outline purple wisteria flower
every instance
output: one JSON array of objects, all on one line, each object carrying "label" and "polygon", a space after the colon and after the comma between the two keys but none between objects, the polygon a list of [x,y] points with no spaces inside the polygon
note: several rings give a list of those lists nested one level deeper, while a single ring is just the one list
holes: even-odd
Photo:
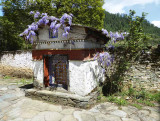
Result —
[{"label": "purple wisteria flower", "polygon": [[49,22],[49,20],[45,20],[45,24],[46,26]]},{"label": "purple wisteria flower", "polygon": [[72,23],[72,16],[67,14],[66,12],[60,19],[60,21],[63,25],[66,19],[68,19],[69,23],[70,26]]},{"label": "purple wisteria flower", "polygon": [[67,38],[69,33],[66,31],[66,32],[62,34],[62,36]]},{"label": "purple wisteria flower", "polygon": [[[40,18],[38,21],[39,22],[35,22],[30,25],[28,25],[28,28],[21,34],[20,35],[20,36],[24,36],[25,34],[26,40],[30,40],[31,43],[33,43],[33,39],[32,36],[36,36],[36,35],[35,31],[39,29],[37,28],[41,25],[49,25],[50,23],[50,28],[52,31],[54,36],[58,31],[58,29],[62,26],[63,26],[64,32],[62,35],[64,36],[62,37],[68,37],[69,31],[70,31],[70,27],[72,23],[72,20],[73,14],[69,14],[71,15],[65,13],[61,18],[62,19],[59,19],[53,16],[48,16],[48,14],[46,13],[39,14],[41,13],[37,11],[36,12],[32,11],[28,14],[32,14],[31,15],[33,14],[35,19]],[[69,25],[66,24],[67,21]]]},{"label": "purple wisteria flower", "polygon": [[30,11],[29,13],[30,15],[34,14],[34,11]]},{"label": "purple wisteria flower", "polygon": [[57,20],[57,18],[53,16],[50,16],[50,20],[53,21]]},{"label": "purple wisteria flower", "polygon": [[34,18],[38,18],[40,16],[40,12],[37,11],[34,15]]},{"label": "purple wisteria flower", "polygon": [[41,16],[47,16],[47,13],[42,13]]},{"label": "purple wisteria flower", "polygon": [[50,28],[52,29],[56,27],[55,26],[57,22],[56,20],[55,22],[51,22]]},{"label": "purple wisteria flower", "polygon": [[116,48],[112,45],[108,45],[110,46],[106,47],[106,49],[112,49]]},{"label": "purple wisteria flower", "polygon": [[114,35],[115,40],[116,39],[119,38],[119,35],[117,31]]},{"label": "purple wisteria flower", "polygon": [[113,38],[113,34],[110,30],[110,37]]},{"label": "purple wisteria flower", "polygon": [[37,21],[38,25],[39,25],[43,24],[43,20],[41,19],[39,19],[38,23]]},{"label": "purple wisteria flower", "polygon": [[67,31],[68,33],[70,30],[70,26],[68,26],[64,28],[65,32]]},{"label": "purple wisteria flower", "polygon": [[36,36],[36,33],[35,32],[31,30],[30,32],[32,36]]},{"label": "purple wisteria flower", "polygon": [[55,29],[60,29],[58,28],[62,25],[60,24],[56,24],[55,27]]},{"label": "purple wisteria flower", "polygon": [[28,30],[27,28],[23,33],[23,34],[27,35],[29,31]]},{"label": "purple wisteria flower", "polygon": [[98,53],[96,53],[95,57],[94,55],[94,60],[96,60],[99,55],[99,51]]},{"label": "purple wisteria flower", "polygon": [[122,33],[121,32],[121,36],[120,34],[122,40],[124,40],[124,37]]},{"label": "purple wisteria flower", "polygon": [[26,36],[26,40],[29,40],[30,36],[31,38],[31,33],[30,33]]},{"label": "purple wisteria flower", "polygon": [[108,52],[104,52],[102,53],[97,53],[94,57],[95,60],[96,58],[98,62],[102,67],[104,69],[110,66],[111,66],[112,60],[112,58]]},{"label": "purple wisteria flower", "polygon": [[108,36],[108,31],[106,29],[102,29],[102,33]]},{"label": "purple wisteria flower", "polygon": [[55,34],[59,31],[56,29],[53,30],[53,35],[57,35]]}]

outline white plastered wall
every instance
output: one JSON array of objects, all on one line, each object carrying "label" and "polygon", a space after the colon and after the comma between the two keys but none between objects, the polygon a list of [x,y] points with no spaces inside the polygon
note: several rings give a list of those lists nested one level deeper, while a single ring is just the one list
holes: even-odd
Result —
[{"label": "white plastered wall", "polygon": [[102,72],[102,68],[98,65],[97,61],[69,61],[69,82],[70,80],[69,85],[70,85],[69,90],[71,92],[79,95],[84,96],[88,94],[97,86],[98,82],[102,81],[102,83],[105,79],[105,77],[103,73]]},{"label": "white plastered wall", "polygon": [[67,38],[62,36],[62,35],[64,32],[63,28],[61,27],[59,28],[58,33],[58,38],[49,38],[49,26],[45,26],[43,29],[39,29],[38,33],[39,31],[39,42],[43,42],[47,40],[48,41],[60,41],[65,40],[80,39],[84,39],[86,38],[86,34],[85,29],[84,27],[80,27],[76,26],[72,27],[72,29],[69,33],[69,36]]},{"label": "white plastered wall", "polygon": [[1,58],[0,63],[1,64],[4,66],[11,66],[17,68],[21,68],[32,69],[32,55],[31,51],[23,51],[9,52],[10,51],[6,52],[3,54]]},{"label": "white plastered wall", "polygon": [[33,83],[35,87],[43,87],[44,73],[43,69],[44,71],[43,66],[43,60],[35,60],[37,61],[33,61],[33,65],[34,79],[34,83]]},{"label": "white plastered wall", "polygon": [[[105,77],[103,73],[102,72],[102,68],[98,65],[97,61],[75,61],[71,60],[70,62],[69,60],[69,91],[78,95],[85,96],[91,92],[97,85],[101,80],[103,82],[105,79]],[[34,79],[34,86],[37,87],[43,87],[44,74],[43,70],[43,60],[38,60],[34,61],[33,61]]]}]

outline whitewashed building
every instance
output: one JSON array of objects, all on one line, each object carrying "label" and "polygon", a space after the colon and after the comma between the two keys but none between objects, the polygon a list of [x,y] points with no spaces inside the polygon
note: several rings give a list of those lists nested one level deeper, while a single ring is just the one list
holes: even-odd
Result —
[{"label": "whitewashed building", "polygon": [[70,92],[83,96],[85,96],[92,92],[92,90],[96,87],[98,82],[100,81],[104,81],[105,79],[104,74],[103,76],[102,70],[98,65],[97,61],[94,61],[93,57],[95,53],[104,51],[103,50],[104,44],[110,39],[101,33],[103,32],[90,27],[79,25],[72,25],[69,34],[67,38],[63,37],[62,34],[64,30],[60,27],[58,33],[54,36],[53,37],[51,30],[50,32],[49,26],[43,26],[39,27],[39,31],[38,29],[36,40],[33,42],[33,46],[32,55],[33,59],[34,81],[34,86],[38,88],[47,87],[56,87],[60,86],[69,91]]}]

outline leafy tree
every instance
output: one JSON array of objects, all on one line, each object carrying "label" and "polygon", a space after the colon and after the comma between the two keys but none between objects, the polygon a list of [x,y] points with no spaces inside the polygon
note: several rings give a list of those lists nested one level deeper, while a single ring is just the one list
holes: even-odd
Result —
[{"label": "leafy tree", "polygon": [[142,13],[142,17],[134,16],[136,12],[134,10],[130,10],[130,13],[128,17],[129,19],[129,24],[130,26],[128,40],[128,47],[131,52],[133,55],[141,51],[145,45],[146,40],[150,37],[144,33],[143,29],[142,24],[145,18],[146,14],[144,13]]},{"label": "leafy tree", "polygon": [[49,15],[53,15],[59,18],[60,17],[65,13],[70,14],[71,12],[74,16],[73,19],[73,23],[78,24],[86,25],[89,26],[101,29],[103,27],[104,11],[102,7],[104,2],[103,0],[42,0],[44,1],[39,0],[35,0],[33,1],[29,0],[27,5],[29,6],[31,10],[39,10],[37,11],[48,13]]},{"label": "leafy tree", "polygon": [[3,50],[13,50],[22,49],[26,47],[26,45],[24,41],[20,36],[19,38],[19,34],[25,29],[27,24],[31,23],[31,18],[28,14],[28,11],[25,6],[26,2],[25,0],[3,0],[2,3],[3,7],[3,11],[4,15],[2,21],[1,19],[2,27],[2,31],[3,31],[2,35],[1,48]]}]

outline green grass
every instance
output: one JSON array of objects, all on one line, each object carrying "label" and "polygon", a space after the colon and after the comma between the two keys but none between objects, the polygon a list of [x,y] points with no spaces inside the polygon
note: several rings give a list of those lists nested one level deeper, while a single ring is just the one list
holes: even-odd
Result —
[{"label": "green grass", "polygon": [[18,86],[19,84],[22,85],[31,84],[33,82],[32,79],[28,80],[23,78],[21,80],[17,82]]},{"label": "green grass", "polygon": [[107,98],[109,102],[111,102],[115,103],[119,105],[123,105],[123,106],[128,104],[128,103],[125,99],[121,98],[118,98],[114,96],[110,96]]},{"label": "green grass", "polygon": [[140,110],[142,109],[142,106],[138,104],[134,103],[135,104],[129,104],[135,107]]},{"label": "green grass", "polygon": [[11,77],[7,75],[6,75],[2,78],[5,79],[10,79]]},{"label": "green grass", "polygon": [[137,100],[138,103],[142,104],[153,107],[155,106],[154,103],[151,102],[147,100]]},{"label": "green grass", "polygon": [[[160,105],[160,92],[157,91],[153,92],[146,91],[146,90],[142,88],[141,90],[136,90],[132,88],[131,88],[127,91],[119,92],[106,97],[104,96],[99,96],[98,99],[99,97],[99,102],[103,102],[108,101],[114,103],[115,103],[120,106],[131,105],[139,109],[142,109],[142,106],[148,106],[153,107],[156,105],[153,103],[158,102]],[[130,97],[129,98],[127,101],[126,97]]]}]

